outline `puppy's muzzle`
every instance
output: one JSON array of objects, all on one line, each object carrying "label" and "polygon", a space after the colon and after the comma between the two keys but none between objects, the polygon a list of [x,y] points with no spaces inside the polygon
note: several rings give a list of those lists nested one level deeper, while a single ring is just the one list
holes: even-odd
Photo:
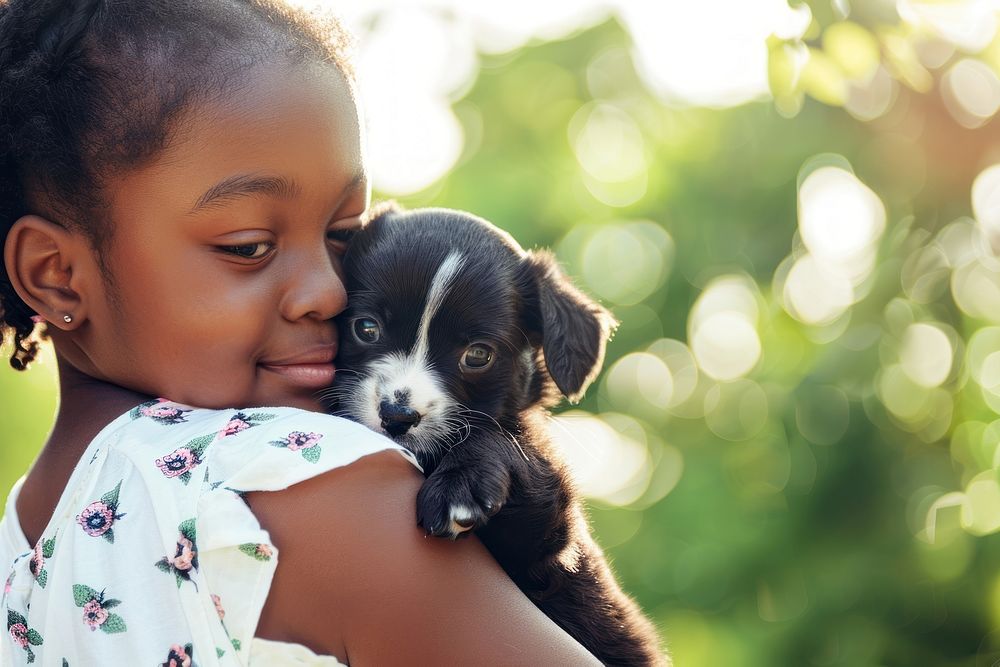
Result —
[{"label": "puppy's muzzle", "polygon": [[402,435],[412,427],[416,426],[421,421],[421,414],[408,406],[397,403],[392,403],[387,400],[382,400],[379,406],[379,413],[382,428],[390,435],[395,437]]}]

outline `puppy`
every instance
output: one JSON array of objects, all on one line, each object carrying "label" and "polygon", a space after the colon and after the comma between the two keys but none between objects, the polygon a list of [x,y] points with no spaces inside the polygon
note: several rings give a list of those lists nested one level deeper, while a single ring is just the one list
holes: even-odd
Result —
[{"label": "puppy", "polygon": [[564,396],[576,402],[600,370],[606,341],[616,324],[610,314],[571,285],[549,253],[525,251],[506,233],[470,214],[442,209],[402,211],[390,204],[354,237],[345,258],[349,307],[341,317],[338,384],[330,393],[334,411],[382,432],[416,454],[428,478],[417,496],[417,522],[434,535],[454,538],[473,529],[515,583],[540,609],[603,662],[610,665],[670,664],[660,651],[654,627],[620,589],[600,549],[593,540],[568,471],[546,435],[546,410]]}]

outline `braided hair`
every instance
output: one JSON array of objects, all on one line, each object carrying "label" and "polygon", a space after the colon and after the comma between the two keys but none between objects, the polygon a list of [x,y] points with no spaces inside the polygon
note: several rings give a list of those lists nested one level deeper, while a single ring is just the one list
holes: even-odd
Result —
[{"label": "braided hair", "polygon": [[[32,212],[86,235],[99,260],[107,283],[111,279],[101,253],[114,229],[103,187],[117,174],[144,165],[165,147],[182,113],[196,103],[222,99],[243,73],[264,62],[329,63],[351,77],[344,55],[348,38],[334,18],[289,8],[279,0],[0,0],[0,249],[16,219]],[[10,365],[17,370],[25,369],[38,353],[38,338],[44,336],[43,324],[36,327],[32,310],[15,293],[0,255],[0,344],[12,343]]]}]

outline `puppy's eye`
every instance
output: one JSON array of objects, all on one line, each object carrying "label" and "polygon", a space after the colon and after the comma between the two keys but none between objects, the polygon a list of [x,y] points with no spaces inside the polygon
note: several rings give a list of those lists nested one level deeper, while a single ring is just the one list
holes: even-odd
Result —
[{"label": "puppy's eye", "polygon": [[460,361],[460,365],[463,370],[474,371],[483,371],[489,368],[493,364],[496,355],[494,349],[488,345],[478,343],[469,346],[464,352]]},{"label": "puppy's eye", "polygon": [[374,319],[366,317],[361,317],[354,320],[352,329],[355,336],[360,343],[371,344],[378,342],[381,336],[380,327],[378,323]]}]

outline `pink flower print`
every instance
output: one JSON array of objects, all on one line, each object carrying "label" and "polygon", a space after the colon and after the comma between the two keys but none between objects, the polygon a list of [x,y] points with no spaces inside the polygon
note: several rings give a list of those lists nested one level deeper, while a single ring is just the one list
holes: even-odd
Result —
[{"label": "pink flower print", "polygon": [[43,568],[45,560],[42,549],[43,544],[43,540],[39,539],[34,548],[32,557],[29,561],[29,570],[33,576],[37,579]]},{"label": "pink flower print", "polygon": [[262,558],[266,560],[272,558],[273,552],[270,546],[266,544],[258,544],[256,547],[256,554]]},{"label": "pink flower print", "polygon": [[133,420],[142,417],[146,417],[164,425],[172,425],[186,421],[186,414],[192,411],[162,398],[148,402],[136,407],[130,414]]},{"label": "pink flower print", "polygon": [[162,457],[155,460],[155,464],[166,477],[176,477],[191,470],[200,463],[198,455],[186,447],[182,447]]},{"label": "pink flower print", "polygon": [[218,615],[220,620],[224,619],[225,611],[221,603],[221,597],[215,594],[211,594],[211,598],[214,604]]},{"label": "pink flower print", "polygon": [[88,535],[95,536],[101,536],[112,527],[115,516],[113,510],[108,505],[101,501],[95,501],[86,507],[77,518],[77,521]]},{"label": "pink flower print", "polygon": [[29,641],[27,636],[28,632],[27,626],[23,623],[16,623],[11,625],[9,629],[10,634],[15,644],[16,644],[21,648],[27,648]]},{"label": "pink flower print", "polygon": [[177,408],[173,408],[165,406],[149,406],[140,408],[140,413],[145,416],[150,417],[168,418],[175,417],[180,412]]},{"label": "pink flower print", "polygon": [[97,600],[91,600],[84,605],[84,621],[93,631],[106,622],[109,614]]},{"label": "pink flower print", "polygon": [[191,657],[187,650],[191,645],[189,644],[182,648],[178,643],[171,647],[167,660],[161,667],[190,667],[192,663]]},{"label": "pink flower print", "polygon": [[[116,599],[105,596],[105,590],[98,591],[84,584],[74,584],[72,588],[74,601],[77,607],[83,607],[83,622],[93,631],[100,629],[103,633],[110,634],[126,632],[126,624],[123,618],[109,610],[122,604],[121,600]],[[29,642],[31,638],[29,630]]]},{"label": "pink flower print", "polygon": [[286,438],[286,445],[289,450],[296,451],[313,447],[322,439],[323,435],[315,433],[306,433],[297,431],[289,434]]},{"label": "pink flower print", "polygon": [[4,595],[9,594],[12,589],[12,583],[14,574],[12,572],[8,577],[5,583],[4,590]]},{"label": "pink flower print", "polygon": [[227,436],[236,434],[249,428],[253,425],[244,419],[246,418],[241,412],[232,418],[220,432],[221,436]]},{"label": "pink flower print", "polygon": [[197,553],[193,548],[193,543],[185,537],[181,536],[177,543],[176,555],[169,561],[177,570],[186,571],[190,570]]},{"label": "pink flower print", "polygon": [[[110,543],[114,544],[114,534],[113,525],[116,521],[125,517],[127,513],[119,513],[119,495],[123,480],[110,491],[101,496],[100,500],[92,502],[84,508],[76,518],[77,522],[89,536],[102,537]],[[54,546],[54,538],[44,543],[42,548],[44,556],[51,557],[51,550]]]},{"label": "pink flower print", "polygon": [[[195,521],[193,517],[181,522],[178,527],[179,533],[174,548],[152,565],[163,572],[175,576],[178,589],[184,581],[189,581],[197,588],[197,584],[193,578],[199,567],[196,543],[196,531]],[[186,650],[191,654],[191,649]]]},{"label": "pink flower print", "polygon": [[26,618],[8,607],[7,612],[7,628],[14,644],[26,652],[26,659],[27,663],[33,663],[36,657],[30,646],[38,646],[43,644],[43,638],[36,630],[28,627]]}]

